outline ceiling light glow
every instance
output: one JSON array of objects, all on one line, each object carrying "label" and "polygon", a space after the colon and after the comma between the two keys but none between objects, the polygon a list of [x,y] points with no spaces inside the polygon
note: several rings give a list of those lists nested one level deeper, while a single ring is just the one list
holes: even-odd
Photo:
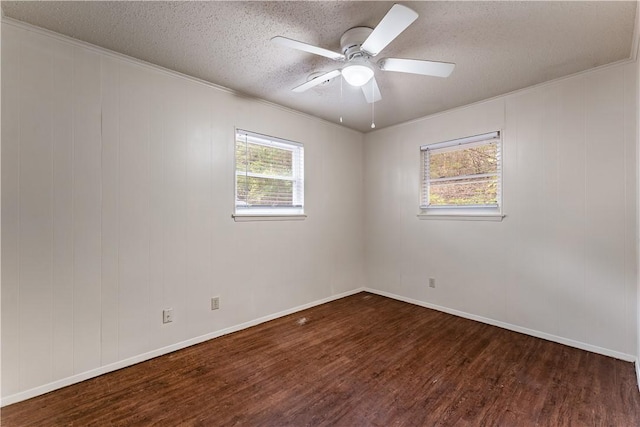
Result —
[{"label": "ceiling light glow", "polygon": [[342,74],[344,78],[350,85],[358,87],[362,86],[368,82],[373,76],[374,72],[371,68],[364,65],[357,64],[348,65],[342,69]]}]

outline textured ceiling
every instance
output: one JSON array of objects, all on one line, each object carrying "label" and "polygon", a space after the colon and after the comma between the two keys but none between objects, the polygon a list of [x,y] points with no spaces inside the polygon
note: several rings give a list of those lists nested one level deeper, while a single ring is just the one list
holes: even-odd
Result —
[{"label": "textured ceiling", "polygon": [[[340,64],[329,59],[275,45],[269,41],[273,36],[280,35],[338,51],[341,33],[355,26],[375,27],[394,2],[73,2],[2,2],[2,7],[6,16],[54,31],[263,99],[335,122],[343,114],[344,125],[365,132],[371,130],[371,105],[366,103],[360,90],[344,84],[341,102],[339,79],[303,93],[292,93],[291,88],[305,82],[311,73],[339,68]],[[446,79],[375,70],[383,99],[375,104],[375,120],[377,129],[498,95],[594,67],[631,57],[636,2],[402,2],[419,13],[418,19],[376,58],[394,57],[452,62],[457,64],[452,75]]]}]

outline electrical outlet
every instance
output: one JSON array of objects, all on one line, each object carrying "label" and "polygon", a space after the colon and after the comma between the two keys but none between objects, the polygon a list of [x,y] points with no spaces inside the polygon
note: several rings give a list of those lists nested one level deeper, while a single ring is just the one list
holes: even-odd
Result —
[{"label": "electrical outlet", "polygon": [[164,309],[163,312],[163,323],[169,323],[173,322],[173,311],[170,307],[169,309]]},{"label": "electrical outlet", "polygon": [[212,298],[211,299],[211,310],[216,310],[220,308],[220,298],[218,297],[214,297]]},{"label": "electrical outlet", "polygon": [[434,288],[436,287],[435,278],[429,278],[428,283],[430,288]]}]

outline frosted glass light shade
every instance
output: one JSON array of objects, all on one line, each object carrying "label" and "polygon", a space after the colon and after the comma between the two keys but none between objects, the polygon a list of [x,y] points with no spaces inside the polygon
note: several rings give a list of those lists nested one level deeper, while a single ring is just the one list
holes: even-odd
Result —
[{"label": "frosted glass light shade", "polygon": [[370,68],[364,65],[355,64],[353,65],[349,65],[342,69],[342,74],[347,83],[353,86],[360,87],[367,83],[374,75],[374,71]]}]

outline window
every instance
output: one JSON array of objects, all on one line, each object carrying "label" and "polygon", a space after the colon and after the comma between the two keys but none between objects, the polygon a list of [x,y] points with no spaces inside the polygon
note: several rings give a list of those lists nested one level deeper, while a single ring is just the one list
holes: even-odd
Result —
[{"label": "window", "polygon": [[502,219],[501,210],[501,147],[500,132],[493,132],[429,145],[421,146],[422,170],[421,197],[420,206],[423,214],[435,216],[449,215],[482,216],[498,216]]},{"label": "window", "polygon": [[275,216],[302,215],[304,206],[304,149],[302,144],[297,143],[237,129],[235,145],[235,167],[236,171],[235,215],[260,215]]}]

